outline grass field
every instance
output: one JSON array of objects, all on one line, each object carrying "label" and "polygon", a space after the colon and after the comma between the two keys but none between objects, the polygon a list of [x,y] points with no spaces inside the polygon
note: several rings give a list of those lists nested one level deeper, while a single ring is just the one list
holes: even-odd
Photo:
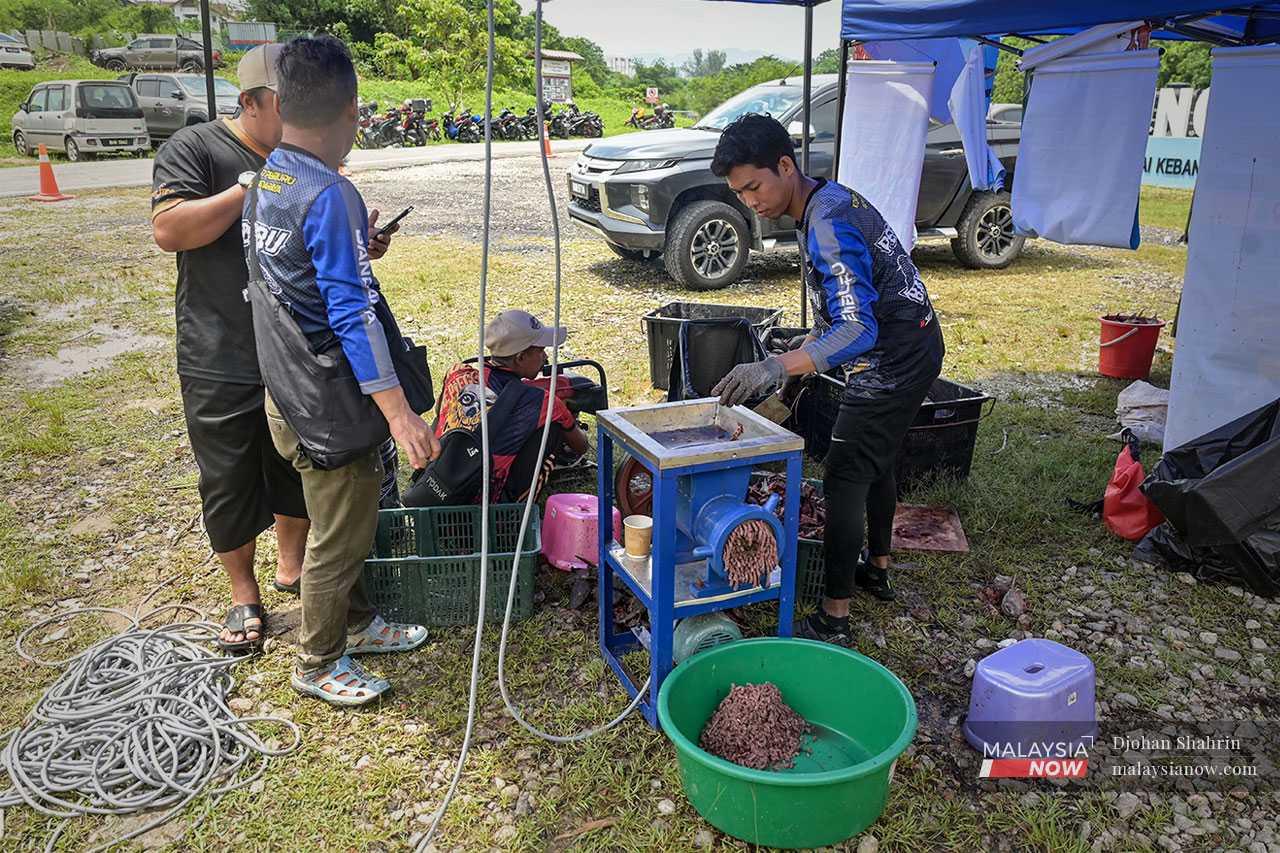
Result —
[{"label": "grass field", "polygon": [[[1172,317],[1187,252],[1182,247],[1145,246],[1136,252],[1063,248],[1040,242],[1008,270],[984,274],[959,268],[944,245],[925,245],[916,256],[943,323],[948,348],[945,375],[992,393],[998,403],[980,428],[971,479],[931,484],[910,497],[957,507],[973,548],[968,555],[902,554],[895,605],[855,602],[860,649],[900,675],[918,702],[921,734],[899,762],[886,813],[870,830],[882,850],[1033,851],[1247,849],[1241,818],[1261,833],[1278,811],[1269,791],[1195,804],[1183,795],[1147,800],[1137,811],[1121,809],[1114,793],[975,784],[978,755],[956,741],[954,721],[968,701],[964,664],[1021,628],[976,597],[996,574],[1014,577],[1029,599],[1027,631],[1039,637],[1073,631],[1096,662],[1103,714],[1123,692],[1147,710],[1168,706],[1187,716],[1199,702],[1249,715],[1251,690],[1267,692],[1280,643],[1273,610],[1256,603],[1268,652],[1251,654],[1239,590],[1178,582],[1165,572],[1127,564],[1128,546],[1062,501],[1100,496],[1115,459],[1113,408],[1122,383],[1096,377],[1097,315],[1144,305]],[[161,583],[155,602],[192,601],[220,620],[227,590],[199,530],[196,479],[171,362],[173,263],[151,245],[146,228],[146,192],[91,192],[61,209],[0,202],[0,230],[25,238],[7,241],[0,281],[0,344],[6,376],[0,398],[0,646],[42,615],[64,606],[133,603]],[[213,809],[203,802],[146,846],[180,850],[402,850],[437,806],[463,731],[471,630],[441,631],[424,651],[374,661],[396,688],[377,708],[346,714],[294,695],[287,682],[292,652],[286,641],[239,670],[240,692],[259,712],[287,714],[305,730],[302,751],[273,763],[261,791],[232,794]],[[527,736],[503,713],[493,681],[496,637],[488,633],[475,751],[436,848],[613,851],[747,848],[711,830],[684,800],[671,746],[636,719],[586,744],[556,749]],[[674,299],[795,307],[795,257],[773,254],[752,264],[747,279],[712,297],[677,290],[655,265],[616,260],[596,241],[572,239],[566,244],[564,316],[572,353],[604,361],[614,405],[659,399],[649,386],[641,314]],[[509,668],[513,691],[535,722],[565,733],[609,719],[624,701],[595,649],[595,612],[569,610],[564,577],[542,570],[535,616],[514,629]],[[472,350],[479,248],[448,238],[401,237],[375,269],[407,333],[428,344],[435,377]],[[549,244],[535,241],[494,254],[488,313],[517,306],[550,316]],[[31,379],[41,360],[74,347],[95,348],[124,333],[158,339],[159,347],[99,361],[95,370],[43,387]],[[0,706],[0,729],[16,724],[54,672],[17,662],[10,650],[0,661],[10,699]],[[5,849],[38,850],[55,822],[15,808],[6,817]],[[1245,651],[1243,661],[1229,665],[1189,643],[1165,642],[1160,629],[1175,625],[1192,632],[1215,631],[1222,646]],[[85,623],[66,638],[39,647],[43,655],[66,653],[104,629]],[[71,826],[58,849],[80,849],[104,827],[91,820]],[[295,600],[267,590],[265,604],[285,622],[297,619]],[[1165,344],[1152,381],[1167,383],[1170,357]],[[1160,193],[1166,219],[1176,220],[1178,197]],[[271,578],[272,547],[258,557],[260,579]],[[1200,834],[1185,834],[1188,813]]]}]

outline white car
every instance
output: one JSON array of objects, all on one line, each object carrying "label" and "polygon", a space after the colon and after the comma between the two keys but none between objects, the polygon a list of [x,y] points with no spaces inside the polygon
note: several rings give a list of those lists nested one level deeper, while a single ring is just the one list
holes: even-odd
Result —
[{"label": "white car", "polygon": [[14,37],[4,33],[0,33],[0,67],[12,67],[27,70],[34,69],[35,64],[34,56],[25,43]]},{"label": "white car", "polygon": [[46,81],[36,85],[11,120],[13,143],[19,154],[30,156],[37,152],[37,146],[42,143],[51,151],[62,151],[72,162],[90,159],[97,154],[126,152],[142,155],[150,150],[150,139],[142,110],[131,88],[125,82],[93,80]]}]

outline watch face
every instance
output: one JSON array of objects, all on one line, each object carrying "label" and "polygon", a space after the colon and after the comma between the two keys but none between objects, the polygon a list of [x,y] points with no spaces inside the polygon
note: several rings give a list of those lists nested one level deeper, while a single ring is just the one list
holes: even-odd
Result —
[{"label": "watch face", "polygon": [[243,187],[247,189],[251,186],[256,173],[251,171],[242,172],[238,177],[238,183]]}]

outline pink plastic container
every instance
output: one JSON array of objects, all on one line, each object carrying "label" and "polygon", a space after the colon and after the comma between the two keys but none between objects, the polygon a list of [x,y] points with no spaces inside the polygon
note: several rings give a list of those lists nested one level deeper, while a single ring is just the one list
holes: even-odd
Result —
[{"label": "pink plastic container", "polygon": [[[542,553],[547,562],[565,572],[599,565],[597,533],[597,499],[594,495],[578,493],[553,494],[547,499],[542,532]],[[620,540],[622,523],[621,514],[615,507],[613,513],[613,539]]]}]

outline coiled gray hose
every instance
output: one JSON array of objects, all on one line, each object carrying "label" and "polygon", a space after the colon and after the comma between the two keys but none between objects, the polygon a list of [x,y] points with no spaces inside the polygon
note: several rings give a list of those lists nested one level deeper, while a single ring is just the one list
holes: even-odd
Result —
[{"label": "coiled gray hose", "polygon": [[[202,793],[215,799],[248,786],[263,775],[270,757],[292,753],[301,743],[300,728],[290,720],[268,716],[237,717],[226,702],[235,684],[229,670],[244,658],[215,656],[206,645],[221,629],[211,622],[172,622],[150,629],[142,625],[165,611],[200,613],[184,605],[168,605],[141,616],[113,608],[89,607],[65,611],[33,625],[17,636],[18,656],[35,664],[66,667],[60,677],[46,690],[22,724],[5,735],[0,766],[9,777],[10,788],[0,791],[0,809],[25,804],[43,815],[64,818],[47,842],[45,850],[50,852],[73,818],[89,815],[128,815],[147,810],[166,809],[156,819],[94,849],[103,850],[163,825]],[[89,613],[116,614],[131,626],[64,660],[45,660],[27,651],[23,644],[34,631]],[[270,748],[250,726],[253,722],[283,725],[293,733],[292,743],[282,748]]]}]

